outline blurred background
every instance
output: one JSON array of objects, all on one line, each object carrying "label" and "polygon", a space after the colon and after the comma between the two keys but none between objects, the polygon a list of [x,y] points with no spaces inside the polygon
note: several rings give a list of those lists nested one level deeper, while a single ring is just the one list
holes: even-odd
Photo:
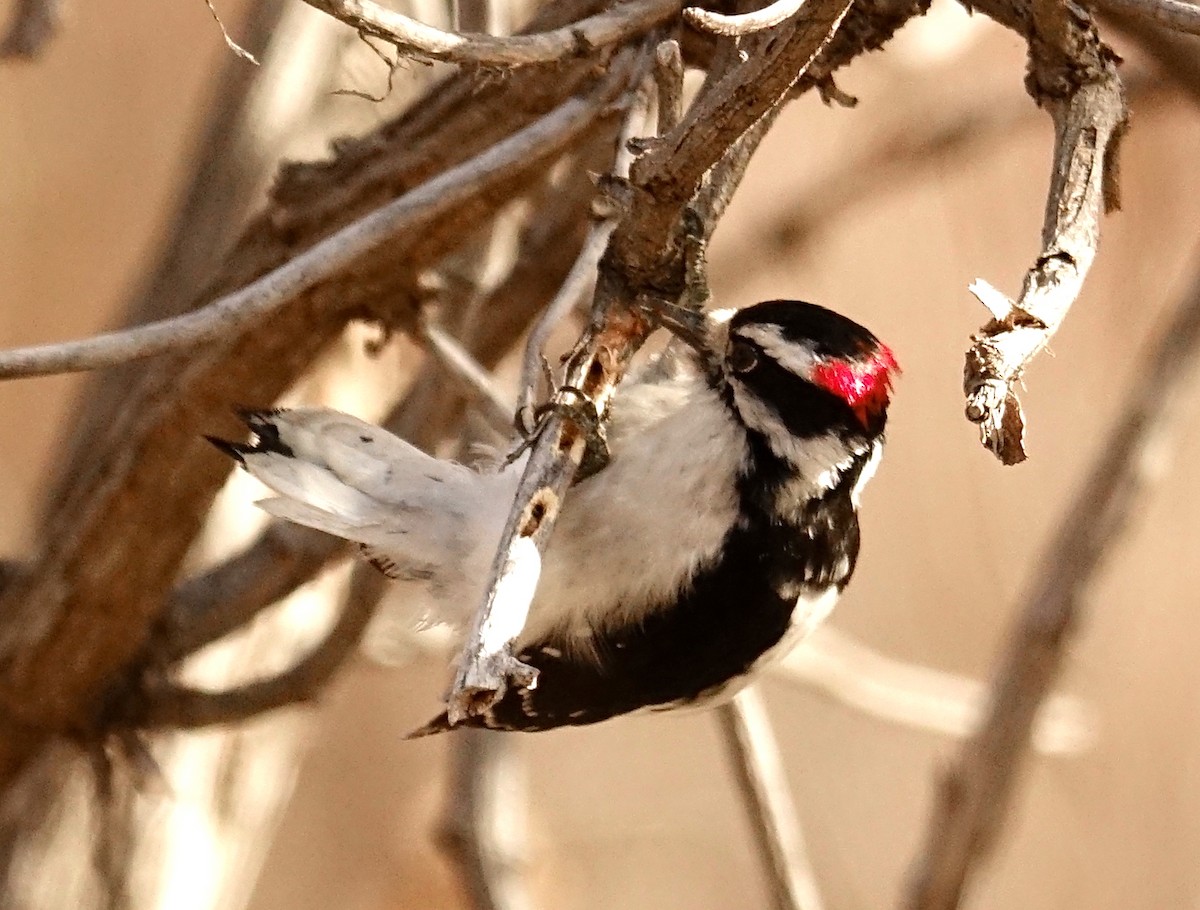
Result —
[{"label": "blurred background", "polygon": [[[792,104],[765,142],[710,251],[714,298],[724,306],[781,296],[817,300],[866,324],[894,348],[905,371],[892,408],[887,456],[866,497],[860,569],[831,622],[874,650],[895,659],[984,680],[1032,577],[1056,570],[1038,556],[1120,409],[1138,354],[1200,266],[1200,85],[1180,87],[1119,30],[1106,36],[1126,59],[1134,123],[1122,151],[1123,211],[1106,219],[1100,255],[1080,299],[1048,352],[1026,374],[1029,462],[1006,469],[980,447],[962,412],[962,354],[987,313],[965,289],[978,276],[1013,295],[1037,251],[1053,134],[1050,121],[1024,94],[1025,45],[1013,34],[944,0],[839,78],[839,87],[860,99],[854,110],[825,106],[813,95]],[[420,642],[391,663],[362,658],[344,670],[317,706],[274,714],[234,732],[180,736],[160,755],[166,792],[145,799],[145,826],[155,832],[137,906],[290,910],[468,906],[463,888],[435,843],[454,737],[405,742],[404,734],[428,719],[447,680],[446,653]],[[1029,762],[997,855],[971,892],[969,907],[1200,907],[1200,632],[1196,595],[1200,404],[1190,407],[1173,456],[1089,595],[1088,615],[1061,685],[1085,731],[1070,748]],[[0,65],[0,342],[4,347],[83,336],[114,324],[150,269],[192,170],[223,72],[255,73],[231,53],[201,0],[153,5],[103,0],[70,5],[65,28],[40,60]],[[654,907],[710,910],[766,905],[766,888],[712,715],[637,718],[518,739],[515,751],[527,780],[528,829],[522,853],[536,905],[569,909]],[[856,712],[796,677],[776,676],[764,686],[822,894],[834,910],[895,905],[927,819],[935,775],[955,749],[951,739]],[[342,28],[295,1],[281,15],[270,51],[298,61],[260,149],[278,159],[321,157],[332,136],[365,132],[444,71],[411,63],[398,70],[396,93],[385,105],[331,91],[383,92],[387,68]],[[80,377],[0,383],[0,539],[5,554],[24,555]],[[414,349],[401,340],[369,359],[357,332],[304,393],[374,418],[410,375]],[[83,820],[28,884],[29,906],[64,906],[70,877],[91,858]],[[207,532],[215,553],[251,536],[250,487],[241,486]],[[336,571],[306,589],[288,621],[300,637],[320,612],[322,589],[342,583]],[[235,38],[255,29],[250,0],[221,0],[218,10]],[[422,20],[447,25],[445,4],[432,1],[407,5]],[[246,188],[245,215],[257,207],[267,181]]]}]

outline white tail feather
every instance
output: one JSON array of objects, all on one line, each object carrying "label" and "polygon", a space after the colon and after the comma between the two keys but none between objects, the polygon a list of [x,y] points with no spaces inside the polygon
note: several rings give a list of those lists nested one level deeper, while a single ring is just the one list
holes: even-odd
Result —
[{"label": "white tail feather", "polygon": [[297,409],[252,417],[249,421],[261,439],[256,451],[242,452],[245,469],[279,495],[258,502],[269,514],[368,546],[395,566],[395,575],[413,586],[429,589],[420,598],[428,622],[461,626],[475,608],[515,490],[515,471],[481,473],[452,462],[435,459],[380,428],[343,413],[325,409]]}]

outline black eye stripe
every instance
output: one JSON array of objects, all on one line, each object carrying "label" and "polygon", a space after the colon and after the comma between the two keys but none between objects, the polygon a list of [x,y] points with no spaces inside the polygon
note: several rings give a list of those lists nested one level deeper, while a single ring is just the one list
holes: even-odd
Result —
[{"label": "black eye stripe", "polygon": [[761,352],[757,345],[743,338],[736,337],[731,341],[727,357],[730,368],[737,373],[745,373],[755,368],[758,364],[761,357]]}]

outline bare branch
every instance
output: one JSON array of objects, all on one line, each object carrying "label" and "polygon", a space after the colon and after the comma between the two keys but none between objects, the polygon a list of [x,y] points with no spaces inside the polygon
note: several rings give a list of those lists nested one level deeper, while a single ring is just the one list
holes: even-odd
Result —
[{"label": "bare branch", "polygon": [[1200,6],[1184,0],[1099,0],[1098,6],[1105,11],[1133,15],[1174,30],[1200,36]]},{"label": "bare branch", "polygon": [[1168,436],[1175,429],[1187,387],[1200,357],[1200,280],[1196,279],[1155,345],[1143,355],[1133,394],[1044,555],[1033,563],[1039,568],[1021,613],[1010,634],[994,679],[987,719],[942,777],[922,853],[915,865],[904,906],[910,910],[951,910],[959,905],[970,878],[990,852],[998,836],[1026,753],[1037,711],[1060,672],[1072,635],[1081,622],[1087,587],[1119,539],[1155,477],[1162,473]]},{"label": "bare branch", "polygon": [[[556,294],[535,322],[526,342],[518,393],[517,416],[522,422],[532,407],[544,358],[544,349],[551,333],[562,320],[583,303],[587,295],[594,292],[597,268],[617,223],[617,216],[610,201],[600,199],[593,202],[592,213],[599,219],[593,223],[574,263]],[[634,93],[630,100],[630,106],[617,139],[616,150],[610,173],[617,180],[627,179],[633,158],[631,142],[646,131],[648,111],[646,97],[641,93]]]},{"label": "bare branch", "polygon": [[473,907],[477,910],[521,910],[534,906],[525,877],[528,867],[526,817],[528,811],[524,769],[513,738],[493,731],[468,729],[459,731],[455,737],[451,781],[437,837],[438,844],[458,867]]},{"label": "bare branch", "polygon": [[593,225],[575,262],[557,293],[535,323],[528,338],[523,357],[517,412],[522,418],[533,405],[543,360],[543,350],[555,326],[582,304],[595,285],[597,267],[615,227],[615,221],[605,219]]},{"label": "bare branch", "polygon": [[453,209],[485,183],[513,169],[527,167],[529,158],[555,155],[592,123],[611,101],[610,93],[600,92],[588,97],[570,99],[541,119],[467,161],[449,169],[325,239],[240,290],[224,296],[198,310],[135,328],[102,334],[88,339],[0,351],[0,379],[72,372],[120,364],[154,355],[190,349],[249,325],[257,324],[300,294],[341,271],[400,232],[413,230]]},{"label": "bare branch", "polygon": [[32,59],[37,57],[58,31],[62,20],[63,0],[18,0],[4,36],[0,41],[0,60],[19,58]]},{"label": "bare branch", "polygon": [[755,686],[750,686],[716,709],[716,713],[763,864],[769,875],[773,906],[778,910],[821,910],[822,905],[814,871],[809,862],[802,830],[790,790],[783,761],[763,698]]},{"label": "bare branch", "polygon": [[[988,690],[982,681],[891,658],[874,650],[827,623],[817,628],[798,646],[770,669],[774,677],[822,694],[847,707],[880,721],[964,740],[980,728],[987,705]],[[1032,734],[1032,749],[1047,756],[1075,756],[1089,749],[1096,741],[1097,725],[1093,710],[1079,698],[1052,693],[1039,711]]]},{"label": "bare branch", "polygon": [[584,55],[596,48],[618,44],[667,20],[679,12],[680,0],[631,0],[570,25],[541,33],[506,37],[448,32],[421,23],[369,0],[304,0],[310,5],[367,35],[374,36],[394,44],[400,52],[421,59],[496,66],[516,66],[554,62]]},{"label": "bare branch", "polygon": [[459,342],[431,321],[427,313],[423,312],[419,321],[419,332],[432,354],[445,370],[480,407],[482,413],[495,430],[506,435],[511,434],[513,407],[498,390],[493,379],[474,359]]},{"label": "bare branch", "polygon": [[[1030,46],[1031,66],[1027,84],[1037,104],[1049,108],[1056,130],[1054,161],[1038,260],[1026,275],[1020,297],[1008,307],[1004,318],[993,318],[975,335],[966,359],[964,386],[967,419],[980,425],[981,442],[1007,465],[1024,461],[1024,417],[1014,388],[1031,359],[1048,345],[1078,295],[1097,251],[1101,214],[1116,205],[1114,156],[1128,116],[1115,56],[1098,38],[1090,16],[1082,7],[1053,0],[1034,0]],[[979,4],[979,8],[991,14],[991,4]]]},{"label": "bare branch", "polygon": [[759,10],[740,14],[728,15],[696,7],[684,9],[684,16],[691,25],[717,35],[735,37],[749,34],[776,26],[797,13],[802,7],[806,0],[776,0]]},{"label": "bare branch", "polygon": [[[668,221],[695,194],[704,175],[745,131],[784,99],[833,37],[850,6],[849,2],[828,0],[813,5],[806,16],[769,37],[760,53],[752,56],[712,81],[711,89],[694,103],[676,129],[650,144],[632,168],[631,181],[655,200],[655,205],[645,207],[661,221]],[[636,237],[661,237],[670,229],[666,224],[646,223],[656,230],[626,231],[618,239],[623,246]],[[650,259],[655,251],[637,247],[618,250],[623,261]]]},{"label": "bare branch", "polygon": [[260,612],[276,603],[314,576],[327,564],[348,551],[347,542],[315,530],[284,522],[272,522],[252,544],[240,553],[206,572],[181,584],[172,595],[161,628],[154,636],[152,660],[161,665],[173,664],[242,627]]},{"label": "bare branch", "polygon": [[336,622],[323,640],[290,668],[275,676],[223,691],[198,690],[166,679],[147,683],[129,719],[132,725],[145,729],[162,728],[183,729],[241,722],[277,708],[309,702],[317,697],[331,678],[356,649],[375,611],[377,598],[348,596]]}]

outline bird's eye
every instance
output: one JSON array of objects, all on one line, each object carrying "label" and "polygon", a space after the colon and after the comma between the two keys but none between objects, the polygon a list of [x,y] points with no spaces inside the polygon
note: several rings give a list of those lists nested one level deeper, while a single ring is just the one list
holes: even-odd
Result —
[{"label": "bird's eye", "polygon": [[750,343],[740,340],[734,340],[730,346],[727,359],[730,369],[736,373],[745,373],[753,369],[758,364],[758,352]]}]

